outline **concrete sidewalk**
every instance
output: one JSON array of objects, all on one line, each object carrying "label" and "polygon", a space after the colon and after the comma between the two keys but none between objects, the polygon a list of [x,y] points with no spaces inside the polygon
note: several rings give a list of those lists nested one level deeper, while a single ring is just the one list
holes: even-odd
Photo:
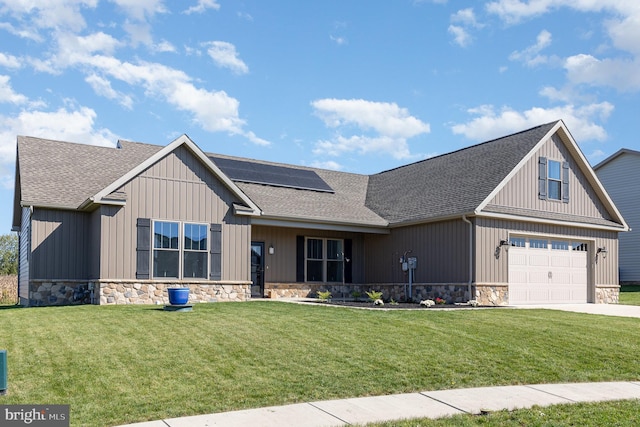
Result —
[{"label": "concrete sidewalk", "polygon": [[236,427],[277,427],[284,426],[307,427],[338,426],[388,421],[412,418],[439,418],[463,413],[478,414],[486,411],[509,410],[531,407],[535,405],[544,406],[556,404],[631,399],[640,399],[640,381],[638,382],[609,382],[529,385],[473,388],[421,392],[416,393],[322,401],[194,416],[131,424],[130,427],[208,427],[213,426]]}]

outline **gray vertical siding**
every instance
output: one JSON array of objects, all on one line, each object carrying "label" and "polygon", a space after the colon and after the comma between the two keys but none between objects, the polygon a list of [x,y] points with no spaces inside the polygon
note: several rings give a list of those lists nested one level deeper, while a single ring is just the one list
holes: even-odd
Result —
[{"label": "gray vertical siding", "polygon": [[181,146],[119,189],[127,195],[126,207],[106,206],[101,207],[100,266],[100,277],[106,279],[135,279],[136,219],[140,218],[209,224],[214,223],[222,223],[222,280],[250,280],[249,258],[251,234],[249,218],[233,215],[231,204],[238,201],[232,194],[206,167],[188,148]]},{"label": "gray vertical siding", "polygon": [[[590,281],[596,285],[618,285],[618,250],[617,233],[612,231],[594,230],[543,224],[476,218],[477,229],[476,231],[477,241],[475,245],[476,255],[476,269],[477,282],[485,284],[492,283],[508,284],[508,252],[502,247],[499,258],[495,257],[496,248],[501,239],[507,239],[513,235],[532,235],[555,236],[565,239],[579,241],[586,241],[589,245],[589,257],[592,277]],[[606,246],[608,253],[606,259],[599,258],[598,263],[594,262],[596,248]]]},{"label": "gray vertical siding", "polygon": [[[296,283],[296,236],[300,235],[308,237],[345,239],[352,239],[352,265],[353,283],[363,283],[365,258],[362,235],[358,233],[292,228],[285,228],[251,225],[251,241],[265,242],[265,282],[278,283]],[[274,254],[269,256],[268,249],[271,244],[274,248]]]},{"label": "gray vertical siding", "polygon": [[620,280],[624,282],[640,282],[640,159],[640,155],[624,153],[597,170],[597,174],[603,185],[631,229],[630,232],[620,233],[619,237],[620,255]]},{"label": "gray vertical siding", "polygon": [[[489,204],[550,212],[577,215],[585,217],[610,219],[612,218],[598,198],[586,177],[577,166],[575,161],[560,140],[558,136],[554,135],[540,149],[516,174],[493,199]],[[538,160],[541,156],[552,160],[565,161],[569,162],[569,203],[563,203],[562,201],[540,200],[538,196]]]},{"label": "gray vertical siding", "polygon": [[469,280],[468,276],[469,242],[469,227],[461,219],[420,225],[394,228],[389,235],[366,235],[365,240],[365,252],[366,260],[365,281],[369,283],[395,283],[407,281],[406,275],[402,270],[398,259],[407,251],[412,251],[409,255],[417,258],[418,266],[415,272],[415,281],[423,283],[465,283]]},{"label": "gray vertical siding", "polygon": [[29,299],[30,257],[31,241],[31,212],[29,207],[23,207],[21,214],[21,228],[19,234],[19,269],[19,282],[18,286],[19,290],[19,295],[21,302]]},{"label": "gray vertical siding", "polygon": [[56,210],[35,208],[31,218],[31,240],[32,248],[31,261],[29,265],[31,279],[56,279],[83,280],[87,278],[88,268],[87,264],[89,249],[87,235],[89,228],[89,215],[82,212]]}]

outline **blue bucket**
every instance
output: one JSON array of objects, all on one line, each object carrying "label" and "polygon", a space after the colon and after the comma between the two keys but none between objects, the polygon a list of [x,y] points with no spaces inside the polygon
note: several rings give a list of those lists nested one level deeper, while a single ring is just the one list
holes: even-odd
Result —
[{"label": "blue bucket", "polygon": [[171,305],[185,305],[188,303],[189,293],[189,288],[167,288],[168,293],[169,301]]}]

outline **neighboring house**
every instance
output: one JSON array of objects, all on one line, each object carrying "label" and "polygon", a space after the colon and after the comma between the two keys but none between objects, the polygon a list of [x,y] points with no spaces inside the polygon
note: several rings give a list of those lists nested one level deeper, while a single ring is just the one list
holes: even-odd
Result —
[{"label": "neighboring house", "polygon": [[441,297],[451,302],[465,302],[472,298],[489,305],[574,302],[618,302],[618,233],[628,228],[562,121],[557,121],[478,145],[369,176],[204,153],[194,142],[184,135],[164,147],[121,141],[115,149],[18,136],[13,227],[20,235],[19,295],[23,305],[154,303],[167,302],[166,287],[177,285],[190,286],[192,302],[243,300],[258,297],[315,297],[318,290],[330,290],[334,297],[350,297],[354,291],[382,290],[385,299],[421,299]]},{"label": "neighboring house", "polygon": [[628,149],[621,149],[594,167],[595,172],[616,205],[624,216],[631,230],[619,236],[619,271],[621,284],[640,284],[640,184],[640,152]]}]

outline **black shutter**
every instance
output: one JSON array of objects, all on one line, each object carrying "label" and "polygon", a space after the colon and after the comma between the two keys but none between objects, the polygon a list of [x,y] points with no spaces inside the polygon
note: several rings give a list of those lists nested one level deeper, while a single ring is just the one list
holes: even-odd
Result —
[{"label": "black shutter", "polygon": [[304,236],[297,236],[296,239],[296,282],[304,282],[305,280],[304,272],[305,252],[304,243],[305,245],[305,240]]},{"label": "black shutter", "polygon": [[563,162],[562,165],[562,199],[564,203],[568,203],[569,201],[569,163],[567,162]]},{"label": "black shutter", "polygon": [[221,280],[221,268],[222,252],[221,254],[222,241],[221,237],[222,232],[222,228],[221,224],[211,224],[210,227],[211,240],[210,245],[210,280]]},{"label": "black shutter", "polygon": [[547,157],[540,157],[539,160],[539,199],[543,200],[547,200]]},{"label": "black shutter", "polygon": [[136,272],[136,279],[150,279],[150,248],[151,226],[151,220],[148,218],[138,218],[137,223]]},{"label": "black shutter", "polygon": [[345,270],[344,273],[345,279],[345,283],[353,283],[352,272],[353,259],[352,256],[352,239],[344,239],[344,256],[346,259],[344,265]]}]

